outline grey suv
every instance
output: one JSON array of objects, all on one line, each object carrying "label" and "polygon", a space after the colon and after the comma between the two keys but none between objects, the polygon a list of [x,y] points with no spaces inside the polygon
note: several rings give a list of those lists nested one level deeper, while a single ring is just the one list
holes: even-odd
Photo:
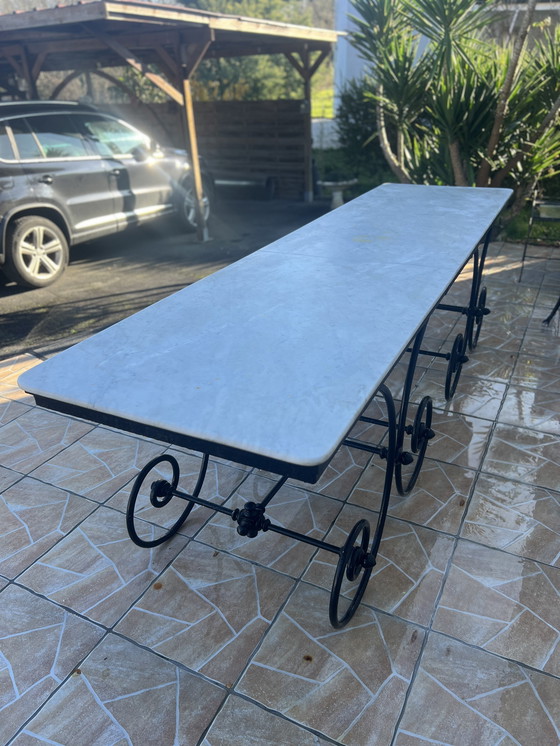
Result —
[{"label": "grey suv", "polygon": [[[169,213],[178,214],[187,228],[195,228],[194,193],[190,163],[185,152],[161,148],[147,136],[123,121],[84,104],[51,102],[0,102],[0,267],[9,279],[28,287],[41,287],[51,284],[63,273],[69,258],[69,247],[78,243],[113,233]],[[209,218],[213,179],[206,172],[203,176],[205,218]]]}]

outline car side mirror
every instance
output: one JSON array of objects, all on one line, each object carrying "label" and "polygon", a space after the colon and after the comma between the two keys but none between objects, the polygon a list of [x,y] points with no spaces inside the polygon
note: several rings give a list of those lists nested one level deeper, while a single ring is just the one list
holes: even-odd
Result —
[{"label": "car side mirror", "polygon": [[141,162],[146,161],[149,157],[150,154],[147,149],[141,146],[137,146],[130,151],[135,160]]}]

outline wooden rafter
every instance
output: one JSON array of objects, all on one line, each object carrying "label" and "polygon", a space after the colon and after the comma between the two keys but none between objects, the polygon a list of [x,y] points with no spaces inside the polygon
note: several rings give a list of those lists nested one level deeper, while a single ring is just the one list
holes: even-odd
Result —
[{"label": "wooden rafter", "polygon": [[148,79],[163,91],[178,104],[183,105],[183,97],[180,91],[161,76],[149,70],[146,64],[139,59],[135,54],[120,42],[104,34],[87,29],[92,33],[121,57],[134,69]]}]

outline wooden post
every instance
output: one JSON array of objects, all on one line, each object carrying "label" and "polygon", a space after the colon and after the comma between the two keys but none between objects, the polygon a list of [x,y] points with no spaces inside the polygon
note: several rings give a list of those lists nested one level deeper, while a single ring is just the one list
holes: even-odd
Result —
[{"label": "wooden post", "polygon": [[195,209],[197,224],[197,238],[203,242],[209,239],[208,230],[204,216],[203,203],[203,190],[195,123],[193,102],[192,97],[191,78],[204,57],[208,48],[214,39],[214,30],[204,30],[196,42],[181,44],[181,62],[183,93],[183,105],[188,137],[195,195]]},{"label": "wooden post", "polygon": [[304,88],[304,181],[304,202],[312,203],[314,198],[313,167],[313,158],[312,149],[313,145],[312,134],[311,101],[311,78],[309,60],[309,53],[306,49],[302,56],[304,72],[303,78]]},{"label": "wooden post", "polygon": [[328,50],[322,51],[311,64],[310,54],[306,45],[303,50],[299,53],[299,60],[291,53],[284,54],[295,69],[296,69],[303,79],[304,87],[304,168],[304,202],[313,202],[314,196],[313,160],[312,147],[313,146],[312,135],[311,102],[311,81],[312,77],[322,63],[330,53]]},{"label": "wooden post", "polygon": [[205,221],[203,207],[203,195],[202,182],[194,117],[194,111],[192,97],[191,82],[188,76],[183,78],[183,88],[184,110],[189,144],[195,196],[195,209],[197,225],[197,236],[199,240],[204,241],[209,239],[208,229]]}]

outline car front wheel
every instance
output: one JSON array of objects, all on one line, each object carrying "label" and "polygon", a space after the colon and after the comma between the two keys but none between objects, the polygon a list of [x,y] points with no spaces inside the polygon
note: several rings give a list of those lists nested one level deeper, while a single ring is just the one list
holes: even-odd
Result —
[{"label": "car front wheel", "polygon": [[[195,202],[195,195],[194,184],[190,180],[183,185],[184,191],[182,199],[181,216],[183,222],[188,230],[192,231],[196,229],[197,225]],[[203,216],[206,224],[208,222],[211,212],[212,186],[204,177],[202,181],[203,191],[202,198]]]},{"label": "car front wheel", "polygon": [[27,216],[15,220],[8,233],[6,249],[6,259],[4,267],[5,274],[12,280],[21,285],[32,288],[45,287],[56,281],[63,273],[68,263],[69,255],[68,243],[64,234],[58,226],[48,219],[38,216]]}]

